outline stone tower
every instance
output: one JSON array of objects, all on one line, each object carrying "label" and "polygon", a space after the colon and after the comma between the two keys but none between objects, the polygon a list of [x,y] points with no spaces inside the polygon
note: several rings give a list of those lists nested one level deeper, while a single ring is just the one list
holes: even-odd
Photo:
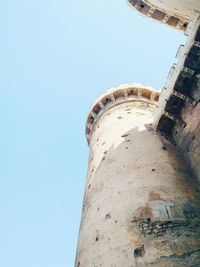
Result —
[{"label": "stone tower", "polygon": [[133,84],[111,89],[99,97],[92,107],[86,123],[86,136],[90,149],[90,153],[82,216],[75,267],[135,267],[154,266],[158,267],[187,266],[200,266],[200,201],[195,179],[190,169],[177,150],[173,142],[152,129],[153,115],[158,103],[159,92],[137,84]]}]

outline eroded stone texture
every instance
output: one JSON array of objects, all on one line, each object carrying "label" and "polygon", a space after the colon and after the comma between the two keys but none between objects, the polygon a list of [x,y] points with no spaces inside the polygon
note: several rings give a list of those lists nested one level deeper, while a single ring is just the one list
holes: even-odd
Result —
[{"label": "eroded stone texture", "polygon": [[160,267],[169,266],[200,266],[200,211],[199,192],[197,188],[195,179],[190,172],[190,170],[176,149],[176,146],[152,130],[153,114],[156,105],[155,96],[156,92],[149,93],[148,89],[144,95],[142,88],[132,88],[115,94],[103,96],[104,105],[102,105],[101,98],[94,106],[105,106],[103,112],[98,111],[98,115],[93,114],[93,120],[90,113],[86,131],[90,146],[90,157],[79,239],[76,262],[75,267],[114,267],[155,266]]},{"label": "eroded stone texture", "polygon": [[200,105],[193,106],[189,104],[186,104],[182,110],[181,112],[181,116],[184,120],[187,126],[182,129],[177,125],[174,128],[173,132],[174,138],[180,150],[183,154],[188,160],[196,176],[197,176],[200,182]]},{"label": "eroded stone texture", "polygon": [[[187,58],[187,63],[190,63],[195,70],[196,66],[196,72],[194,76],[189,81],[189,85],[187,86],[188,90],[188,94],[195,102],[195,104],[187,103],[184,104],[181,110],[180,117],[185,121],[186,125],[183,129],[176,125],[173,130],[173,136],[180,150],[188,161],[200,182],[200,80],[197,75],[200,70],[199,63],[200,57],[199,50],[190,53]],[[197,65],[194,65],[194,61],[195,63]]]}]

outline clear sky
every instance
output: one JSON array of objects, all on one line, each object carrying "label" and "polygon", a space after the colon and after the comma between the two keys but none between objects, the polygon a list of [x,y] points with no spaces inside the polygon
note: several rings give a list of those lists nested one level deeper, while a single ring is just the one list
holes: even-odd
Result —
[{"label": "clear sky", "polygon": [[0,2],[0,31],[1,35],[0,50],[0,120],[1,124],[0,139],[0,267],[73,267],[82,205],[82,201],[87,167],[88,149],[84,134],[85,121],[90,105],[100,93],[110,87],[124,83],[138,82],[157,88],[162,88],[164,84],[171,65],[175,62],[175,55],[180,43],[185,41],[184,35],[163,25],[142,17],[129,8],[124,0],[87,0],[83,1],[55,0],[8,0]]}]

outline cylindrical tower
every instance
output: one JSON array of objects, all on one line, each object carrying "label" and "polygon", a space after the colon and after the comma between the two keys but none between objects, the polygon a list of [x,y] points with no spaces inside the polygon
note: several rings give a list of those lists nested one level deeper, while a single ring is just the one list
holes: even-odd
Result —
[{"label": "cylindrical tower", "polygon": [[200,223],[199,219],[200,211],[199,195],[195,181],[189,169],[176,150],[175,145],[161,136],[152,129],[153,115],[160,93],[150,88],[135,84],[110,89],[96,100],[89,114],[86,127],[86,134],[90,149],[89,165],[85,193],[77,253],[75,267],[114,267],[155,266],[159,267],[186,266],[200,266]]}]

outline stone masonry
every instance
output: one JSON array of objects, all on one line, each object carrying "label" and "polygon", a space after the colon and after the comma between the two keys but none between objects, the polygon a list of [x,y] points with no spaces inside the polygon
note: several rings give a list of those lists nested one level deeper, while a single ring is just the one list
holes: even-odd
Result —
[{"label": "stone masonry", "polygon": [[126,85],[111,89],[97,99],[89,114],[86,126],[86,134],[90,149],[89,163],[83,208],[76,262],[75,267],[100,267],[167,266],[199,266],[200,262],[200,200],[195,179],[190,168],[186,163],[174,144],[152,128],[153,122],[153,114],[158,103],[159,92],[136,84],[137,85]]}]

